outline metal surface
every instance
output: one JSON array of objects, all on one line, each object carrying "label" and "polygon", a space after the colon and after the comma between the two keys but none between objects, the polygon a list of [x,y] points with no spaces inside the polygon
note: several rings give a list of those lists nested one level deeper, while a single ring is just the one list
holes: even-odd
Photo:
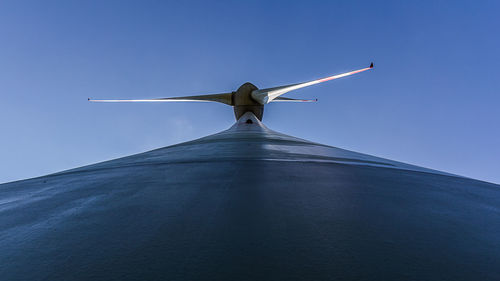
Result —
[{"label": "metal surface", "polygon": [[500,186],[306,141],[269,130],[252,114],[246,113],[231,129],[208,137],[131,156],[37,178],[0,185],[0,280],[500,280]]}]

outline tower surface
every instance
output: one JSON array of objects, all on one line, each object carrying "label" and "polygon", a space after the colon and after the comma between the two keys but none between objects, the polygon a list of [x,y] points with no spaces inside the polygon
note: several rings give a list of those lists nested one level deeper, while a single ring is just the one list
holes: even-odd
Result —
[{"label": "tower surface", "polygon": [[0,185],[0,280],[500,280],[500,186],[402,163],[311,142],[275,132],[267,128],[252,113],[246,113],[228,130],[203,138],[139,154],[40,177]]}]

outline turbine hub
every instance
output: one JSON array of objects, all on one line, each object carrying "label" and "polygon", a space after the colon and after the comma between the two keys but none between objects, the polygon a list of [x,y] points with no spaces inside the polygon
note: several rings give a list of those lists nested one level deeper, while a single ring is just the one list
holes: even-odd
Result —
[{"label": "turbine hub", "polygon": [[233,94],[232,99],[232,103],[234,107],[235,116],[237,120],[244,114],[247,112],[251,112],[260,120],[262,120],[264,106],[253,99],[251,95],[252,91],[259,89],[254,85],[248,82],[240,86],[237,91]]}]

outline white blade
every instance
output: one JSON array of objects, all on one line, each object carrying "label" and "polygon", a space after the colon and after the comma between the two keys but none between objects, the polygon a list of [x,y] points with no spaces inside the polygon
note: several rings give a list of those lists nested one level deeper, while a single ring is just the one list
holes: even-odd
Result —
[{"label": "white blade", "polygon": [[268,103],[274,100],[278,97],[288,92],[298,89],[313,85],[332,80],[348,76],[365,71],[369,70],[373,68],[373,62],[369,67],[340,74],[331,76],[324,78],[319,79],[308,82],[283,86],[277,87],[258,90],[253,91],[251,95],[253,99],[254,99],[258,102],[263,105]]},{"label": "white blade", "polygon": [[113,99],[115,100],[107,99],[90,99],[89,97],[88,101],[93,102],[211,102],[208,100],[204,100],[184,99]]},{"label": "white blade", "polygon": [[221,94],[215,94],[192,96],[177,97],[165,98],[143,99],[88,99],[88,101],[95,102],[218,102],[223,103],[228,105],[232,105],[232,97],[233,93],[223,93]]},{"label": "white blade", "polygon": [[284,97],[278,97],[271,101],[274,102],[316,102],[319,100],[317,99],[295,99]]}]

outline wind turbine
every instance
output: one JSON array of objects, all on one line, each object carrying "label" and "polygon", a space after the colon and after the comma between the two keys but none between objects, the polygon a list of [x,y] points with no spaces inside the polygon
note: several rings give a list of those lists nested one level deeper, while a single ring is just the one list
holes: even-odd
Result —
[{"label": "wind turbine", "polygon": [[269,102],[306,101],[282,97],[287,92],[372,69],[365,68],[308,82],[260,90],[247,82],[235,92],[209,95],[137,100],[91,100],[105,102],[143,102],[214,101],[233,106],[237,120],[229,129],[198,139],[40,177],[0,185],[0,280],[323,280],[500,280],[500,186],[439,171],[313,142],[271,130],[261,123],[263,108]]},{"label": "wind turbine", "polygon": [[314,102],[318,99],[295,99],[281,96],[287,93],[302,88],[328,81],[348,76],[366,71],[373,68],[373,63],[368,67],[359,69],[306,82],[262,89],[258,89],[254,84],[248,82],[243,84],[235,91],[228,93],[189,96],[146,99],[87,99],[92,102],[219,102],[233,107],[236,119],[237,120],[247,112],[252,112],[261,121],[263,117],[263,110],[265,105],[271,102]]}]

